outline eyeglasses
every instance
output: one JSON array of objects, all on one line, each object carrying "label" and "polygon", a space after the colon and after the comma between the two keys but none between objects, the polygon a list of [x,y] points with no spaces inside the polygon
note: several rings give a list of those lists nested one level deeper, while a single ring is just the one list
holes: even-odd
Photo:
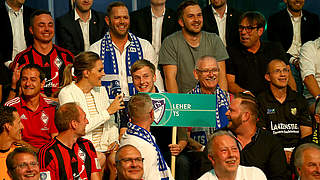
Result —
[{"label": "eyeglasses", "polygon": [[210,73],[218,73],[219,71],[219,69],[218,68],[215,68],[211,69],[196,69],[197,71],[205,75],[209,74]]},{"label": "eyeglasses", "polygon": [[[279,69],[277,69],[273,71],[271,71],[271,73],[277,74],[284,73],[289,73],[289,69],[285,68],[281,70]],[[270,75],[270,71],[269,73]]]},{"label": "eyeglasses", "polygon": [[239,25],[239,29],[238,27],[239,32],[242,32],[244,29],[247,33],[251,33],[253,30],[258,28],[258,26],[245,26]]},{"label": "eyeglasses", "polygon": [[31,161],[33,162],[27,163],[25,162],[17,165],[14,169],[18,168],[22,169],[26,169],[28,166],[32,167],[36,167],[40,164],[39,163],[35,161]]},{"label": "eyeglasses", "polygon": [[134,162],[138,163],[142,163],[144,160],[144,158],[138,157],[136,158],[126,158],[120,159],[116,161],[118,163],[122,161],[122,162],[127,163],[131,162],[132,163]]}]

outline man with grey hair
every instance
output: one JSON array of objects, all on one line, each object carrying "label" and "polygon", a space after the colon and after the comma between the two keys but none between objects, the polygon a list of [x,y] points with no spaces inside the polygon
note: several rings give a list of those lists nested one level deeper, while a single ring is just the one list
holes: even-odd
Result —
[{"label": "man with grey hair", "polygon": [[231,179],[229,180],[242,179],[251,180],[257,179],[262,180],[267,178],[262,171],[258,168],[254,167],[246,167],[240,165],[240,154],[235,138],[226,131],[222,130],[214,133],[211,138],[208,144],[208,159],[212,162],[213,169],[201,176],[198,180]]},{"label": "man with grey hair", "polygon": [[320,148],[317,144],[311,143],[307,143],[299,146],[296,151],[294,156],[295,160],[294,163],[297,171],[299,175],[299,179],[302,180],[312,180],[319,179],[320,175]]},{"label": "man with grey hair", "polygon": [[116,154],[115,158],[118,180],[141,180],[142,177],[144,172],[143,169],[143,164],[144,158],[142,158],[140,151],[135,147],[132,145],[128,144],[119,148],[119,149]]},{"label": "man with grey hair", "polygon": [[230,97],[228,92],[221,89],[218,83],[219,81],[219,75],[220,71],[219,67],[215,58],[211,56],[203,56],[198,59],[194,69],[193,74],[195,78],[198,82],[195,88],[188,93],[193,94],[216,94],[216,127],[212,128],[189,128],[190,132],[189,145],[193,149],[198,151],[202,149],[203,150],[205,145],[207,144],[208,138],[213,133],[214,129],[219,129],[228,125],[228,119],[225,114],[229,108]]},{"label": "man with grey hair", "polygon": [[122,137],[120,145],[121,147],[127,144],[130,144],[134,146],[141,152],[142,156],[145,160],[143,167],[144,171],[143,179],[173,179],[172,175],[169,168],[166,163],[162,155],[154,137],[150,132],[150,127],[154,120],[154,112],[153,108],[152,101],[149,95],[142,93],[132,96],[128,104],[129,111],[129,115],[132,121],[128,123],[128,129]]}]

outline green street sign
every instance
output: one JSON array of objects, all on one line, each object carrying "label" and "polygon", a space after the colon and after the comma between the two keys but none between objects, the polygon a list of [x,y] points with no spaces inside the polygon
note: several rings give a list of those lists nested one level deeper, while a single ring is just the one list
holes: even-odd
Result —
[{"label": "green street sign", "polygon": [[152,99],[153,104],[154,108],[155,119],[151,126],[166,126],[189,127],[216,127],[216,96],[207,94],[187,94],[165,93],[147,93]]}]

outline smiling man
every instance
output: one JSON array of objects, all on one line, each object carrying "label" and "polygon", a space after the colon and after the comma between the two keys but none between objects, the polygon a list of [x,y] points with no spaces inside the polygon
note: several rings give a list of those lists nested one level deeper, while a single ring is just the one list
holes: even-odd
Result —
[{"label": "smiling man", "polygon": [[[90,46],[89,50],[99,54],[104,65],[104,71],[106,75],[102,79],[102,85],[106,86],[107,91],[110,99],[114,99],[114,95],[110,90],[114,88],[114,84],[119,84],[122,93],[126,96],[132,96],[136,92],[132,80],[132,75],[130,72],[130,68],[134,62],[140,59],[145,59],[151,62],[157,67],[158,64],[154,49],[148,41],[140,38],[129,32],[130,23],[130,19],[127,7],[123,2],[117,1],[109,4],[107,8],[107,15],[105,20],[109,27],[109,30],[102,39]],[[157,79],[155,83],[160,90],[163,90],[163,82],[159,70],[156,70]]]},{"label": "smiling man", "polygon": [[45,75],[42,70],[40,66],[36,64],[28,64],[22,68],[20,78],[21,86],[21,96],[12,99],[5,103],[6,106],[11,106],[15,107],[18,111],[19,115],[24,126],[23,134],[22,138],[26,143],[26,145],[36,151],[42,146],[50,142],[50,140],[58,134],[57,130],[54,123],[55,111],[56,106],[54,104],[50,99],[42,97],[43,96],[39,94],[45,83]]},{"label": "smiling man", "polygon": [[267,179],[263,172],[259,169],[255,167],[247,167],[239,165],[240,163],[240,154],[235,138],[230,135],[227,131],[222,130],[214,133],[211,138],[208,144],[208,159],[212,162],[213,169],[201,176],[198,180],[214,180],[219,179],[238,180],[242,179],[251,180],[257,180],[255,179],[263,180]]},{"label": "smiling man", "polygon": [[37,156],[35,152],[27,148],[23,147],[19,147],[9,154],[6,160],[6,164],[8,169],[8,173],[12,179],[13,180],[37,180],[41,179],[42,180],[44,178],[40,178],[39,164],[37,158]]},{"label": "smiling man", "polygon": [[198,59],[202,56],[209,55],[215,58],[220,69],[219,78],[219,83],[222,89],[228,90],[225,71],[225,60],[229,58],[222,41],[216,34],[202,31],[203,21],[202,12],[199,4],[191,0],[188,0],[181,3],[178,8],[178,22],[183,31],[179,31],[169,36],[164,40],[159,53],[159,64],[161,64],[164,72],[167,91],[170,93],[186,93],[193,89],[197,83],[195,78],[193,76],[194,67]]},{"label": "smiling man", "polygon": [[[248,11],[241,16],[239,26],[238,28],[240,37],[240,45],[236,45],[231,47],[227,47],[230,58],[227,62],[227,75],[228,87],[230,92],[235,94],[241,92],[245,92],[250,93],[256,96],[265,89],[268,85],[264,78],[267,66],[270,61],[274,59],[280,59],[284,60],[286,64],[289,64],[287,58],[283,49],[279,44],[267,42],[262,42],[260,39],[264,32],[266,22],[264,16],[260,13],[256,11]],[[296,84],[290,71],[289,74],[289,80],[288,84],[294,91],[296,88]]]},{"label": "smiling man", "polygon": [[104,19],[104,15],[103,14],[92,9],[92,6],[95,0],[73,0],[74,2],[75,8],[66,14],[56,19],[56,36],[58,45],[71,51],[75,55],[76,55],[83,51],[87,51],[89,49],[90,45],[102,38],[107,30],[107,25]]},{"label": "smiling man", "polygon": [[45,84],[43,88],[45,96],[52,97],[54,92],[58,91],[59,88],[62,81],[63,73],[64,68],[69,64],[73,62],[73,57],[72,53],[65,49],[59,47],[53,44],[52,40],[54,36],[54,22],[51,16],[50,12],[42,10],[36,10],[31,16],[30,21],[30,25],[29,29],[34,39],[34,44],[30,46],[25,50],[19,53],[11,66],[12,70],[18,65],[18,69],[28,64],[37,64],[41,66],[45,74]]},{"label": "smiling man", "polygon": [[270,131],[275,135],[280,138],[282,144],[285,149],[286,154],[288,163],[290,161],[291,153],[298,143],[300,139],[312,134],[312,123],[311,118],[308,112],[308,106],[307,102],[303,96],[292,90],[288,85],[289,71],[290,67],[281,60],[276,59],[271,61],[268,65],[267,71],[265,75],[265,79],[269,82],[270,87],[258,95],[257,99],[259,103],[259,107],[260,119],[257,124],[261,127],[265,128]]},{"label": "smiling man", "polygon": [[116,165],[117,170],[118,180],[141,180],[144,172],[143,167],[143,159],[140,152],[137,148],[133,146],[128,144],[121,147],[117,152],[115,157]]},{"label": "smiling man", "polygon": [[7,172],[6,159],[9,153],[13,151],[17,146],[17,142],[21,141],[23,125],[21,122],[19,115],[17,111],[14,107],[0,106],[0,145],[1,143],[0,150],[0,179],[10,179],[10,178]]}]

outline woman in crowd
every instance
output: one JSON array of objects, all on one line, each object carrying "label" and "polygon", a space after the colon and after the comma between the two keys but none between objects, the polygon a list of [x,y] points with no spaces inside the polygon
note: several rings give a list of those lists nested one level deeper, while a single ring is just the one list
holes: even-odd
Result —
[{"label": "woman in crowd", "polygon": [[[110,169],[112,161],[108,157],[108,153],[114,153],[118,146],[119,135],[119,131],[113,114],[119,110],[125,108],[121,105],[123,102],[121,95],[117,96],[114,101],[110,104],[107,92],[104,86],[101,86],[101,79],[104,75],[103,64],[98,55],[92,52],[83,52],[74,57],[74,63],[67,66],[64,71],[64,86],[58,96],[60,105],[70,102],[77,102],[86,114],[86,117],[90,123],[86,126],[86,136],[83,138],[89,139],[94,145],[102,168],[104,168],[107,158],[107,167]],[[110,177],[115,176],[114,172],[110,171]]]}]

